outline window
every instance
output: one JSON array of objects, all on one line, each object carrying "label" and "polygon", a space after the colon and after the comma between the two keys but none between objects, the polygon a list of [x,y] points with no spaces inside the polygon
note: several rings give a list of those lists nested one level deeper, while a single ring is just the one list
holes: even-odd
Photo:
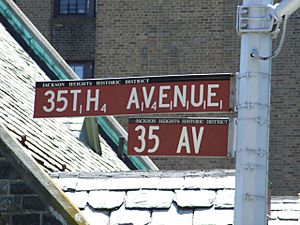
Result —
[{"label": "window", "polygon": [[93,17],[94,15],[95,4],[95,0],[56,0],[55,3],[55,10],[57,15],[73,15],[84,16]]},{"label": "window", "polygon": [[81,79],[85,79],[92,78],[93,76],[93,63],[91,62],[69,62],[69,65],[72,69],[79,77]]}]

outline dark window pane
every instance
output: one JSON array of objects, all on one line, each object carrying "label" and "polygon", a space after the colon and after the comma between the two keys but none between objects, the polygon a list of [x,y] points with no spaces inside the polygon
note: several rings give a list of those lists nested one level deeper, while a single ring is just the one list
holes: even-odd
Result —
[{"label": "dark window pane", "polygon": [[69,12],[70,14],[74,14],[77,13],[77,7],[76,0],[69,0]]},{"label": "dark window pane", "polygon": [[67,14],[68,12],[68,0],[60,0],[59,9],[59,13],[62,14]]},{"label": "dark window pane", "polygon": [[84,76],[84,70],[83,66],[79,65],[81,66],[76,66],[75,69],[75,73],[81,78],[85,77]]},{"label": "dark window pane", "polygon": [[86,5],[86,0],[77,0],[78,11],[76,11],[80,14],[83,14],[87,12]]},{"label": "dark window pane", "polygon": [[80,79],[92,78],[93,76],[93,63],[91,62],[87,62],[83,61],[85,62],[79,62],[69,63],[69,64],[73,71],[77,74]]},{"label": "dark window pane", "polygon": [[82,79],[83,79],[84,75],[84,67],[83,65],[75,64],[70,64],[70,66],[75,73]]}]

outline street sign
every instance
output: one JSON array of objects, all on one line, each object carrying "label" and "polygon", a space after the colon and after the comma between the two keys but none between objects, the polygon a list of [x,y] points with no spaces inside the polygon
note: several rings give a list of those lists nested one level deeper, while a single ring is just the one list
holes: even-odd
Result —
[{"label": "street sign", "polygon": [[226,157],[228,153],[229,125],[229,118],[130,118],[128,126],[128,154],[131,155],[166,156],[194,156],[217,157]]},{"label": "street sign", "polygon": [[230,82],[231,74],[200,74],[196,75],[181,75],[159,76],[137,77],[110,79],[74,80],[37,82],[35,100],[34,117],[38,118],[45,117],[89,116],[108,115],[117,115],[165,113],[181,113],[226,112],[230,112]]}]

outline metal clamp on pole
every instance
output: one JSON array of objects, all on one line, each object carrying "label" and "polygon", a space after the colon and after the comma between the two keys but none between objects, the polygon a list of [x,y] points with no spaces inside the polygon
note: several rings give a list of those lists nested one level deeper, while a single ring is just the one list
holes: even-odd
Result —
[{"label": "metal clamp on pole", "polygon": [[237,13],[237,25],[236,29],[239,34],[246,32],[274,32],[275,19],[273,15],[272,16],[274,9],[271,5],[254,5],[250,6],[238,6]]},{"label": "metal clamp on pole", "polygon": [[255,154],[260,158],[264,157],[267,153],[267,151],[261,148],[254,149],[250,148],[246,148],[246,150],[245,148],[246,152],[250,153]]},{"label": "metal clamp on pole", "polygon": [[267,197],[258,195],[254,195],[247,193],[244,195],[244,199],[247,201],[254,201],[256,199],[264,199]]}]

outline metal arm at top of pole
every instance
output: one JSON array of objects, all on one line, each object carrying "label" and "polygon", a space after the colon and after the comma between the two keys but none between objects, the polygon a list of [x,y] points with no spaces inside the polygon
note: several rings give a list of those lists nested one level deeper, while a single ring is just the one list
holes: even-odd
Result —
[{"label": "metal arm at top of pole", "polygon": [[[253,5],[239,6],[238,11],[237,20],[238,18],[237,26],[237,30],[240,34],[243,33],[259,33],[272,33],[273,37],[276,37],[280,30],[279,27],[283,22],[283,27],[282,32],[281,39],[277,49],[270,55],[266,56],[262,56],[257,49],[253,49],[250,54],[251,58],[256,58],[262,60],[269,60],[277,56],[280,52],[283,46],[285,38],[288,17],[300,7],[300,0],[284,0],[279,3],[274,5],[269,4],[267,5]],[[248,14],[257,12],[259,11],[263,12],[262,15],[255,17],[249,16]],[[260,21],[259,23],[256,21]]]},{"label": "metal arm at top of pole", "polygon": [[[300,8],[300,0],[284,0],[274,5],[270,4],[265,5],[259,4],[238,6],[237,17],[237,29],[238,33],[250,33],[248,32],[255,33],[259,32],[266,33],[271,33],[275,34],[279,32],[278,26],[283,22],[284,22],[284,18],[287,18],[299,8]],[[261,12],[259,16],[250,16],[250,14],[257,14],[257,12]]]},{"label": "metal arm at top of pole", "polygon": [[279,3],[275,5],[274,16],[277,20],[281,20],[284,16],[289,16],[293,13],[299,8],[300,8],[300,0],[284,0]]}]

